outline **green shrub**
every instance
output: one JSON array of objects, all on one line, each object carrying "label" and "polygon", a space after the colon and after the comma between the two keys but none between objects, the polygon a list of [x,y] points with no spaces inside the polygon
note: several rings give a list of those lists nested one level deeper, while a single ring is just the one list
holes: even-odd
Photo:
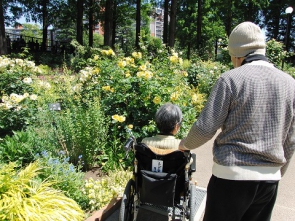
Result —
[{"label": "green shrub", "polygon": [[289,74],[295,79],[295,67],[291,67],[290,65],[286,65],[286,69],[285,67],[284,71]]},{"label": "green shrub", "polygon": [[35,65],[33,62],[27,60],[17,59],[11,59],[3,57],[0,57],[0,96],[1,100],[0,105],[0,137],[4,137],[6,135],[12,135],[12,131],[20,130],[25,128],[33,119],[36,112],[36,101],[39,97],[33,93],[33,89],[31,85],[36,74],[42,72]]},{"label": "green shrub", "polygon": [[16,162],[17,166],[22,167],[27,165],[35,160],[35,155],[39,153],[43,150],[42,146],[39,146],[36,141],[36,134],[28,131],[15,131],[13,135],[14,136],[7,136],[3,139],[0,142],[0,162],[3,163]]},{"label": "green shrub", "polygon": [[8,95],[8,96],[13,93],[18,94],[31,93],[32,91],[30,85],[32,78],[38,73],[42,71],[36,67],[34,62],[26,60],[20,59],[12,59],[0,56],[0,94],[1,98],[4,95]]},{"label": "green shrub", "polygon": [[[69,157],[66,157],[64,152],[60,150],[60,157],[52,157],[50,152],[44,151],[37,157],[39,163],[42,168],[39,177],[43,180],[49,181],[53,183],[52,187],[56,189],[60,190],[68,197],[74,200],[84,210],[89,209],[89,201],[88,196],[83,193],[82,190],[84,187],[85,182],[84,179],[85,174],[79,170],[81,166],[77,167],[70,163],[69,162]],[[82,156],[78,156],[80,157],[80,166],[83,162],[81,160]]]},{"label": "green shrub", "polygon": [[37,103],[38,95],[25,93],[21,95],[13,93],[9,96],[5,96],[7,95],[2,96],[2,103],[0,103],[0,137],[3,137],[7,135],[12,135],[14,131],[25,129],[30,123],[34,122],[36,111],[37,113]]},{"label": "green shrub", "polygon": [[[99,101],[89,102],[86,107],[82,104],[69,108],[57,113],[52,113],[48,115],[49,122],[48,127],[51,127],[54,132],[54,136],[58,143],[57,149],[65,151],[66,155],[70,157],[70,161],[76,165],[77,165],[80,159],[84,162],[83,169],[87,170],[96,164],[100,164],[105,160],[101,158],[103,157],[107,144],[109,120],[104,118],[105,116],[101,109]],[[82,155],[82,159],[78,158]]]},{"label": "green shrub", "polygon": [[283,67],[282,66],[282,63],[285,58],[288,57],[288,53],[285,51],[284,50],[284,44],[281,42],[276,41],[275,39],[272,39],[267,42],[266,53],[267,56],[270,62],[274,64],[279,68]]},{"label": "green shrub", "polygon": [[[131,125],[136,136],[140,138],[157,133],[155,127],[149,127],[150,122],[154,119],[155,112],[161,104],[168,102],[172,102],[180,106],[185,114],[189,112],[190,116],[186,116],[185,123],[191,124],[199,112],[198,104],[202,104],[204,100],[202,96],[198,96],[198,91],[191,88],[186,81],[187,73],[182,67],[183,62],[176,52],[172,51],[170,55],[167,51],[161,52],[160,56],[154,56],[151,64],[149,54],[145,52],[133,52],[131,57],[116,57],[116,54],[111,50],[101,50],[99,54],[95,55],[92,59],[88,59],[88,67],[80,71],[78,84],[80,89],[76,96],[91,101],[95,97],[99,97],[102,109],[108,119],[117,115],[126,117],[120,125],[113,124],[114,127],[110,128],[110,133],[116,136],[121,144],[126,138],[125,126]],[[201,99],[193,99],[197,97]]]},{"label": "green shrub", "polygon": [[207,96],[209,95],[214,84],[221,74],[230,69],[218,62],[214,62],[208,61],[207,62],[199,60],[192,64],[188,69],[188,75],[189,81],[193,86],[198,88],[199,92],[206,95]]}]

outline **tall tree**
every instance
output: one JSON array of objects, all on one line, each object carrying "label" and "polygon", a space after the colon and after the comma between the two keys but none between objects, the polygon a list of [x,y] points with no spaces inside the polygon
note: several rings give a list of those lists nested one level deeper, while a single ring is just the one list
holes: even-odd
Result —
[{"label": "tall tree", "polygon": [[112,33],[112,47],[114,47],[116,38],[117,20],[118,22],[117,15],[117,2],[118,1],[114,0],[114,4],[113,17]]},{"label": "tall tree", "polygon": [[[287,20],[288,20],[287,15],[285,12],[285,9],[290,6],[294,6],[294,0],[270,0],[270,3],[268,7],[263,9],[263,15],[264,19],[263,22],[262,22],[266,30],[266,35],[268,40],[272,39],[276,39],[276,40],[284,43],[286,42]],[[289,47],[291,51],[295,51],[295,44],[293,43],[295,39],[295,19],[292,19],[289,38],[290,38],[290,43]],[[293,18],[294,16],[294,11],[293,14]]]},{"label": "tall tree", "polygon": [[198,51],[200,49],[202,32],[202,10],[203,12],[202,7],[202,0],[198,0],[198,8],[197,6],[198,10],[197,25],[197,47]]},{"label": "tall tree", "polygon": [[118,43],[123,47],[121,48],[125,51],[131,50],[131,48],[134,48],[135,42],[135,32],[134,25],[136,21],[136,6],[132,0],[126,0],[122,1],[116,1],[116,3],[114,7],[114,12],[113,33],[112,35],[113,39],[112,44]]},{"label": "tall tree", "polygon": [[[74,0],[65,1],[63,0],[19,0],[17,1],[22,7],[22,13],[26,18],[29,21],[31,21],[42,24],[43,34],[43,38],[42,42],[44,50],[46,45],[48,40],[47,37],[48,27],[60,21],[60,19],[63,15],[66,10],[69,10],[68,3],[69,1],[69,3]],[[69,15],[69,13],[66,14]]]},{"label": "tall tree", "polygon": [[7,54],[7,46],[5,34],[5,28],[4,19],[3,4],[3,0],[0,0],[0,55],[4,55]]},{"label": "tall tree", "polygon": [[9,25],[12,26],[12,23],[22,15],[22,9],[20,4],[17,3],[19,2],[12,0],[0,0],[0,55],[8,53],[7,52],[7,47],[5,29],[5,25]]},{"label": "tall tree", "polygon": [[42,50],[46,50],[47,34],[47,32],[49,25],[47,21],[48,16],[47,9],[47,5],[49,0],[42,0],[42,12],[43,30],[42,44],[41,46]]},{"label": "tall tree", "polygon": [[164,44],[168,44],[168,32],[169,22],[168,24],[169,20],[168,22],[169,14],[169,0],[164,0],[164,13],[163,28],[163,42]]},{"label": "tall tree", "polygon": [[94,0],[89,0],[88,20],[89,22],[88,30],[89,38],[89,46],[92,47],[93,45],[93,38],[94,22]]},{"label": "tall tree", "polygon": [[179,42],[179,46],[185,49],[186,49],[186,53],[188,60],[190,57],[191,53],[193,49],[193,47],[195,47],[197,43],[196,38],[197,40],[197,5],[195,1],[196,0],[180,0],[179,3],[177,15],[178,19],[177,24],[177,38]]},{"label": "tall tree", "polygon": [[136,0],[136,36],[135,45],[138,50],[139,48],[139,41],[140,35],[141,19],[141,0]]},{"label": "tall tree", "polygon": [[104,30],[104,45],[112,47],[112,38],[113,18],[114,0],[106,0],[105,7],[105,13]]},{"label": "tall tree", "polygon": [[169,35],[169,42],[168,44],[170,48],[174,47],[175,39],[176,23],[176,18],[177,4],[177,0],[171,0],[171,5],[170,18]]},{"label": "tall tree", "polygon": [[230,35],[232,27],[232,16],[233,4],[233,0],[227,0],[227,4],[225,4],[227,9],[225,24],[225,29],[228,36]]},{"label": "tall tree", "polygon": [[83,14],[84,4],[84,0],[77,0],[77,13],[76,28],[77,26],[76,35],[76,39],[82,46],[83,44]]}]

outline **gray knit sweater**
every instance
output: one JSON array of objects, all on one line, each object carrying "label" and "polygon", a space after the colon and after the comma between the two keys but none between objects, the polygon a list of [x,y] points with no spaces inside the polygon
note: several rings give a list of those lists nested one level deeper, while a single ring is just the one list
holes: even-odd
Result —
[{"label": "gray knit sweater", "polygon": [[222,74],[213,88],[211,93],[205,106],[197,120],[192,127],[184,142],[184,146],[189,149],[197,148],[212,138],[220,127],[222,131],[215,140],[213,150],[213,161],[214,159],[213,174],[217,177],[234,180],[279,180],[284,173],[293,154],[295,149],[295,125],[294,121],[295,107],[295,80],[290,76],[274,67],[266,61],[256,61],[234,69]]}]

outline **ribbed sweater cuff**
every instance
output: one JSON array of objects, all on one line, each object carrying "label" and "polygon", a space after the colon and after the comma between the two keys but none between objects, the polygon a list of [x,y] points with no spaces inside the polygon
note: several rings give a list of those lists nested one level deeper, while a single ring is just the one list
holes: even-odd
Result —
[{"label": "ribbed sweater cuff", "polygon": [[216,163],[214,163],[213,166],[212,170],[212,174],[219,178],[231,180],[280,180],[281,178],[281,173],[280,171],[281,167],[273,167],[251,166],[223,166]]}]

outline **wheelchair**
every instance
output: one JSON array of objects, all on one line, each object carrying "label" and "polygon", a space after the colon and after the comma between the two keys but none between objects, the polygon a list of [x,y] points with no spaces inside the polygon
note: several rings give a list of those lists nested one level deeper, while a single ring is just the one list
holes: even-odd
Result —
[{"label": "wheelchair", "polygon": [[196,196],[195,185],[190,182],[192,173],[196,171],[195,164],[196,155],[187,151],[183,152],[178,150],[174,150],[164,154],[163,153],[155,152],[155,148],[149,147],[143,143],[137,143],[135,137],[131,136],[124,147],[127,152],[131,150],[134,154],[134,159],[133,178],[128,181],[123,194],[119,214],[119,221],[136,221],[140,210],[150,211],[166,216],[168,221],[171,220],[193,221],[196,210]]}]

